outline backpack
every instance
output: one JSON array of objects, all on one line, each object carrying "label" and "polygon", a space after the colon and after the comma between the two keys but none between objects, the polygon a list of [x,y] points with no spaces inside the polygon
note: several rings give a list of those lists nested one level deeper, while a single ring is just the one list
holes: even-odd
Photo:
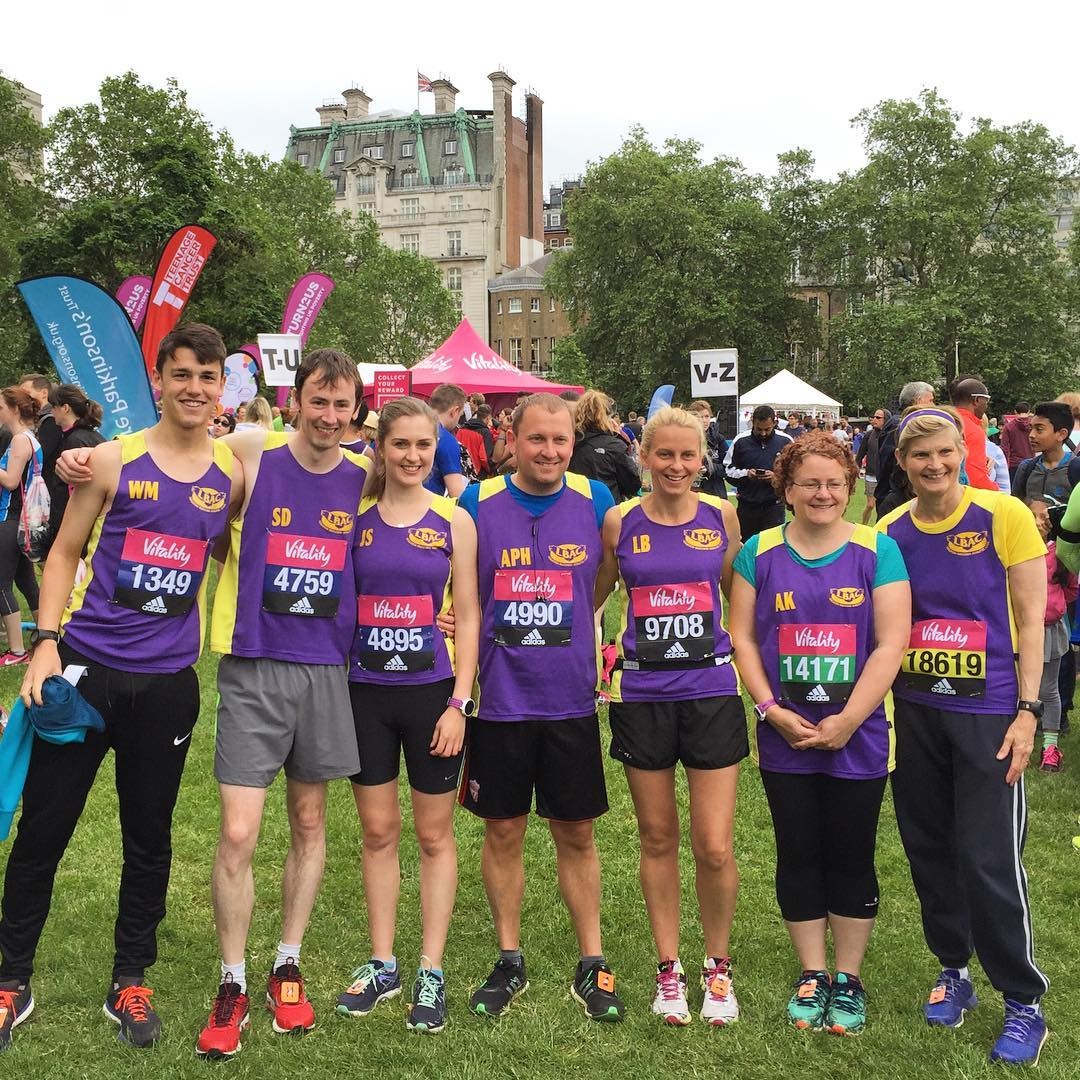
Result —
[{"label": "backpack", "polygon": [[40,562],[47,553],[51,539],[50,520],[51,499],[43,477],[40,459],[40,445],[35,437],[27,433],[32,442],[31,473],[24,489],[17,536],[19,546],[31,561]]},{"label": "backpack", "polygon": [[[1022,500],[1024,500],[1028,481],[1035,467],[1037,460],[1034,456],[1023,460],[1018,466],[1012,482],[1012,493]],[[1080,485],[1080,454],[1074,452],[1067,465],[1067,477],[1070,488],[1074,488]]]}]

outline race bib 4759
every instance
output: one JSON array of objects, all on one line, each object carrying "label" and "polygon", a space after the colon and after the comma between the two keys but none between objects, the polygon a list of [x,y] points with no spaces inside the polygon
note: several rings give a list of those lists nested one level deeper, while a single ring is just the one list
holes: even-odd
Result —
[{"label": "race bib 4759", "polygon": [[269,533],[263,588],[263,609],[269,612],[314,617],[333,617],[337,614],[340,597],[342,575],[349,544],[345,539],[331,539],[281,533]]}]

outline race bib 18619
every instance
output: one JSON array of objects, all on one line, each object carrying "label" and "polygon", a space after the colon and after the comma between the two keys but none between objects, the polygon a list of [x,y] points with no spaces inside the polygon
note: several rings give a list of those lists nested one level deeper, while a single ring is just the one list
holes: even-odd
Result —
[{"label": "race bib 18619", "polygon": [[973,698],[984,696],[986,684],[986,624],[982,622],[946,619],[915,621],[901,665],[900,682],[903,687],[945,697],[955,696]]},{"label": "race bib 18619", "polygon": [[345,539],[331,539],[281,533],[269,533],[264,578],[262,608],[271,613],[331,618],[336,616],[340,598],[342,574],[349,544]]},{"label": "race bib 18619", "polygon": [[846,701],[856,680],[856,654],[857,630],[855,624],[782,624],[779,628],[779,675],[782,686],[782,696],[789,701],[808,704],[830,704]]},{"label": "race bib 18619", "polygon": [[157,532],[129,528],[126,532],[112,601],[126,608],[155,616],[172,617],[186,615],[193,606],[203,578],[210,541],[194,539]]},{"label": "race bib 18619", "polygon": [[524,570],[496,570],[494,584],[494,639],[496,645],[540,647],[565,646],[570,645],[573,622],[573,585],[572,572],[568,570]]}]

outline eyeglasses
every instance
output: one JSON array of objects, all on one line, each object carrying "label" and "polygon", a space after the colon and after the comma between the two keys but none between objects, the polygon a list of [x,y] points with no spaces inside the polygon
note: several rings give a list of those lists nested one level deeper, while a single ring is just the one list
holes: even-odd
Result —
[{"label": "eyeglasses", "polygon": [[817,492],[823,489],[827,489],[831,493],[836,493],[847,489],[848,485],[846,481],[836,480],[830,480],[825,482],[815,481],[794,481],[791,485],[809,492]]},{"label": "eyeglasses", "polygon": [[215,417],[211,422],[216,425],[228,426],[229,422],[226,418],[222,417]]}]

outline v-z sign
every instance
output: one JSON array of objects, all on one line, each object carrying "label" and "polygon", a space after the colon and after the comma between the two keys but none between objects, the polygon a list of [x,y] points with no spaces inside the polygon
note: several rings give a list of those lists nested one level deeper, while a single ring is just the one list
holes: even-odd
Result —
[{"label": "v-z sign", "polygon": [[690,368],[691,396],[705,398],[738,397],[738,354],[736,349],[718,349],[716,350],[693,350],[690,355]]}]

